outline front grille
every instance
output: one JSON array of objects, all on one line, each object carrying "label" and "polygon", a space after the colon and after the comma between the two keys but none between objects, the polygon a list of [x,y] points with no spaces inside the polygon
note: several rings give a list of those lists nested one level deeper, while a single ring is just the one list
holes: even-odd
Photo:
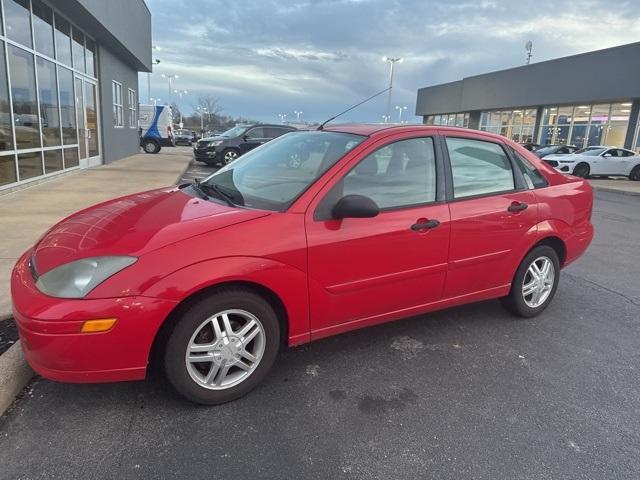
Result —
[{"label": "front grille", "polygon": [[553,160],[549,160],[543,159],[544,161],[552,167],[556,167],[558,166],[558,162]]}]

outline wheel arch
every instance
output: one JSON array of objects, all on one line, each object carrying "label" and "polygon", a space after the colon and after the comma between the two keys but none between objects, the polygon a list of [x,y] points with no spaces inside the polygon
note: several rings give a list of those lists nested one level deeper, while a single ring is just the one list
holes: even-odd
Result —
[{"label": "wheel arch", "polygon": [[281,348],[287,346],[289,330],[289,314],[284,302],[276,292],[260,283],[244,280],[231,280],[218,283],[204,287],[192,293],[180,301],[167,316],[154,336],[149,355],[149,367],[153,368],[159,364],[164,347],[172,330],[184,312],[201,299],[227,289],[235,288],[248,290],[258,295],[266,300],[274,310],[280,325],[280,342]]}]

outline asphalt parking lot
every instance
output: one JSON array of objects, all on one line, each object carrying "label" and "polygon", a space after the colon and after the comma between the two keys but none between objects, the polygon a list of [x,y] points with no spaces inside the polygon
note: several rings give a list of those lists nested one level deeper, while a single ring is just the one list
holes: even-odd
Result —
[{"label": "asphalt parking lot", "polygon": [[207,408],[191,405],[174,396],[157,375],[145,382],[103,385],[65,385],[37,379],[0,422],[0,479],[197,478],[348,478],[520,479],[636,479],[640,477],[640,267],[637,261],[640,235],[640,197],[598,191],[593,219],[597,235],[587,255],[563,272],[556,299],[542,316],[527,321],[510,317],[497,302],[485,302],[350,333],[284,352],[265,383],[245,398],[223,406]]}]

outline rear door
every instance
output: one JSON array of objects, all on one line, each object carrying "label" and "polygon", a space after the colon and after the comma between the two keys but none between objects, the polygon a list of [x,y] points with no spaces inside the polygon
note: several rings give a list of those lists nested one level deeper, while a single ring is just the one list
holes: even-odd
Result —
[{"label": "rear door", "polygon": [[444,137],[444,150],[448,157],[448,179],[447,190],[451,219],[451,237],[448,270],[444,299],[505,288],[511,282],[516,267],[525,253],[532,236],[537,235],[538,207],[536,197],[530,186],[526,185],[522,173],[503,143],[469,132],[469,134]]}]

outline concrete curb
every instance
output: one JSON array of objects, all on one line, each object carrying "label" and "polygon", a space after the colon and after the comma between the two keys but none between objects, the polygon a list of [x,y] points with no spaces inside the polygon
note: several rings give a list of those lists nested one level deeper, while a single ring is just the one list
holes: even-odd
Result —
[{"label": "concrete curb", "polygon": [[592,184],[592,185],[595,190],[613,193],[624,194],[622,195],[640,196],[640,192],[631,191],[606,187],[597,186]]},{"label": "concrete curb", "polygon": [[19,339],[15,344],[10,347],[5,353],[0,356],[0,415],[2,415],[33,377],[34,373],[25,360],[22,351]]}]

